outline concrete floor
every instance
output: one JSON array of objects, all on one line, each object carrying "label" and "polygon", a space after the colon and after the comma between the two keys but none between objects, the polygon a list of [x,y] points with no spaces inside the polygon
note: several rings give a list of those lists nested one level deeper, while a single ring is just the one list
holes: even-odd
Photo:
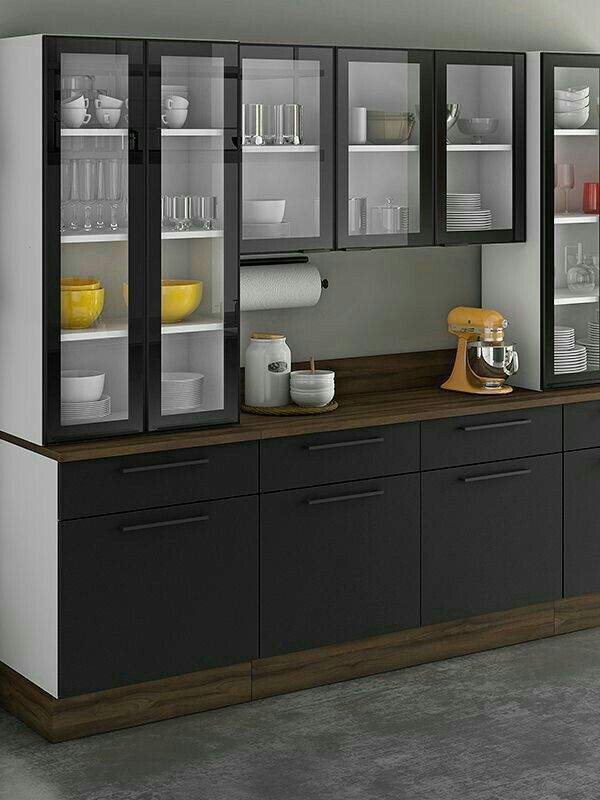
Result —
[{"label": "concrete floor", "polygon": [[600,629],[596,629],[266,700],[58,745],[49,745],[11,716],[0,712],[0,798],[10,800],[300,800],[548,800],[596,800],[600,795]]}]

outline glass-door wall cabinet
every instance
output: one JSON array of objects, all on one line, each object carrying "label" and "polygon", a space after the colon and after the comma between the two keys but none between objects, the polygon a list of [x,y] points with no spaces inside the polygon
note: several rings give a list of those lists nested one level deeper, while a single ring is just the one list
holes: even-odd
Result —
[{"label": "glass-door wall cabinet", "polygon": [[337,242],[339,248],[420,246],[433,245],[433,51],[354,49],[339,49],[337,55]]},{"label": "glass-door wall cabinet", "polygon": [[236,44],[149,41],[147,45],[147,124],[149,144],[147,207],[148,241],[147,268],[147,376],[148,426],[150,430],[237,421],[239,361],[238,330],[238,196],[239,148],[238,111],[238,50]]},{"label": "glass-door wall cabinet", "polygon": [[543,226],[542,255],[545,276],[544,382],[548,386],[600,382],[599,280],[600,230],[600,139],[599,135],[600,55],[544,54],[542,58],[542,157],[543,194],[542,221]]},{"label": "glass-door wall cabinet", "polygon": [[242,45],[240,49],[242,88],[240,111],[242,134],[242,239],[241,250],[243,254],[325,249],[333,249],[333,142],[334,120],[333,97],[333,52],[332,48],[255,45]]},{"label": "glass-door wall cabinet", "polygon": [[436,244],[523,242],[525,234],[525,54],[439,51],[435,54],[436,70],[435,125],[436,147]]},{"label": "glass-door wall cabinet", "polygon": [[46,77],[44,171],[44,211],[45,409],[45,437],[48,442],[141,431],[144,423],[144,292],[145,222],[144,197],[144,46],[142,41],[83,38],[43,38]]}]

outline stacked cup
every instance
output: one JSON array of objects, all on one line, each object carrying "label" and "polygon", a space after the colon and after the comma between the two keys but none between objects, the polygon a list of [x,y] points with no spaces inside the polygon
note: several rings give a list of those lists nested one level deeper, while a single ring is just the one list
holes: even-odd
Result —
[{"label": "stacked cup", "polygon": [[292,401],[296,404],[303,407],[323,407],[332,401],[335,393],[335,372],[328,370],[300,370],[290,372],[290,393]]},{"label": "stacked cup", "polygon": [[107,128],[116,128],[120,120],[125,101],[103,94],[99,94],[94,103],[95,107],[96,118],[102,127]]},{"label": "stacked cup", "polygon": [[78,128],[90,121],[91,116],[87,111],[89,100],[82,94],[72,96],[61,102],[61,125],[66,128]]},{"label": "stacked cup", "polygon": [[164,98],[161,119],[164,126],[170,128],[182,128],[186,121],[188,115],[189,105],[189,100],[183,96],[175,95],[169,95]]}]

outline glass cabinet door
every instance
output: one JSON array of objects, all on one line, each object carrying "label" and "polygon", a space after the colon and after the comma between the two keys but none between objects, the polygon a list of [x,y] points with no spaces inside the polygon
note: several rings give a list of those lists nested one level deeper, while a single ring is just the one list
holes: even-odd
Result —
[{"label": "glass cabinet door", "polygon": [[337,244],[339,248],[420,245],[433,245],[433,53],[425,51],[379,50],[357,50],[339,49],[338,54],[338,96]]},{"label": "glass cabinet door", "polygon": [[241,114],[242,136],[242,254],[332,248],[333,112],[333,51],[329,48],[262,46],[242,46],[240,50],[242,82]]},{"label": "glass cabinet door", "polygon": [[239,264],[238,203],[239,138],[238,129],[238,74],[237,45],[231,44],[150,41],[147,46],[147,127],[149,135],[147,301],[148,329],[148,425],[151,430],[238,421],[239,410],[238,284]]},{"label": "glass cabinet door", "polygon": [[600,252],[600,147],[599,134],[600,56],[542,54],[543,91],[542,100],[542,151],[544,155],[543,182],[543,261],[545,269],[545,323],[544,372],[546,386],[600,382],[599,256]]},{"label": "glass cabinet door", "polygon": [[144,412],[144,271],[145,233],[143,130],[143,41],[47,37],[44,42],[47,77],[45,152],[44,211],[46,358],[46,438],[48,442],[142,431]]},{"label": "glass cabinet door", "polygon": [[525,54],[465,52],[442,52],[436,53],[436,117],[437,185],[436,244],[486,243],[524,241],[525,175]]}]

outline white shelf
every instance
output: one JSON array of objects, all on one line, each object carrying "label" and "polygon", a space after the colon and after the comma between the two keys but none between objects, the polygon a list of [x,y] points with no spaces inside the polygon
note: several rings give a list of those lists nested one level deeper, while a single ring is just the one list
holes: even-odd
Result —
[{"label": "white shelf", "polygon": [[67,128],[65,129],[61,129],[61,136],[66,137],[98,137],[96,136],[105,137],[107,136],[112,137],[127,137],[129,134],[129,129],[125,128]]},{"label": "white shelf", "polygon": [[162,128],[161,131],[161,136],[166,137],[218,137],[223,135],[223,129],[207,129],[185,128],[176,129]]},{"label": "white shelf", "polygon": [[564,305],[583,304],[598,303],[599,299],[598,294],[582,295],[577,295],[573,294],[567,289],[555,289],[554,300],[554,305]]},{"label": "white shelf", "polygon": [[419,152],[419,145],[402,144],[386,145],[367,145],[356,144],[348,146],[348,152],[353,153],[372,153],[376,152],[380,153],[389,152]]},{"label": "white shelf", "polygon": [[93,230],[89,232],[79,232],[71,234],[61,234],[61,244],[89,243],[100,242],[120,242],[128,240],[128,232],[124,229],[120,229],[113,231],[109,229],[108,231],[101,231]]},{"label": "white shelf", "polygon": [[[61,342],[69,342],[117,338],[124,338],[128,336],[128,319],[110,319],[86,329],[69,330],[63,329],[61,335]],[[217,317],[207,315],[189,317],[183,322],[161,325],[161,331],[163,335],[172,334],[219,330],[223,330],[223,322]]]},{"label": "white shelf", "polygon": [[554,225],[563,224],[581,224],[598,223],[599,215],[589,214],[583,214],[573,212],[566,214],[555,214],[554,219]]},{"label": "white shelf", "polygon": [[447,144],[447,152],[505,152],[512,151],[512,144]]},{"label": "white shelf", "polygon": [[554,136],[598,136],[600,130],[596,129],[584,128],[577,129],[554,129]]},{"label": "white shelf", "polygon": [[197,229],[199,230],[179,231],[163,231],[160,237],[164,240],[196,239],[203,238],[223,238],[223,230],[205,230]]},{"label": "white shelf", "polygon": [[244,154],[251,153],[255,154],[296,153],[317,153],[321,150],[319,145],[256,145],[249,144],[242,147]]}]

